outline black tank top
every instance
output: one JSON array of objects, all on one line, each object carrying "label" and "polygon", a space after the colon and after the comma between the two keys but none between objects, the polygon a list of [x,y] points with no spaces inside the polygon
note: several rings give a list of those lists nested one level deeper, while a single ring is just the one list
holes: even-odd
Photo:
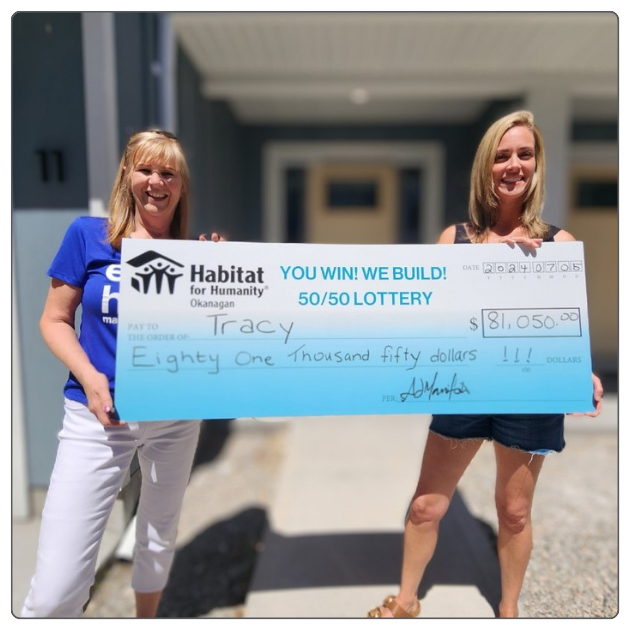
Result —
[{"label": "black tank top", "polygon": [[[465,223],[456,224],[456,231],[455,235],[454,244],[472,244],[467,232]],[[544,242],[550,242],[554,241],[554,237],[561,229],[557,227],[549,224],[547,233],[543,239]]]}]

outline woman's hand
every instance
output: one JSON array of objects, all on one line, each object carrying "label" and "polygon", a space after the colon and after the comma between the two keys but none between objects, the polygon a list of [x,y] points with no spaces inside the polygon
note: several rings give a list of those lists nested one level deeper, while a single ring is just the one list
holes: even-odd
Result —
[{"label": "woman's hand", "polygon": [[523,236],[508,236],[500,239],[499,243],[506,243],[512,247],[519,245],[527,249],[536,249],[540,247],[543,241],[543,238],[534,238]]},{"label": "woman's hand", "polygon": [[118,427],[127,424],[118,418],[112,400],[107,377],[102,373],[95,371],[93,375],[85,379],[82,383],[88,402],[87,407],[97,418],[104,427]]},{"label": "woman's hand", "polygon": [[595,409],[590,412],[578,413],[574,413],[570,415],[584,415],[592,417],[596,417],[600,414],[603,396],[603,386],[601,381],[599,377],[592,372],[593,394],[593,402]]},{"label": "woman's hand", "polygon": [[199,240],[202,241],[206,241],[211,240],[209,241],[216,242],[225,241],[226,239],[215,232],[214,231],[211,235],[210,239],[207,238],[206,234],[202,234],[199,236]]}]

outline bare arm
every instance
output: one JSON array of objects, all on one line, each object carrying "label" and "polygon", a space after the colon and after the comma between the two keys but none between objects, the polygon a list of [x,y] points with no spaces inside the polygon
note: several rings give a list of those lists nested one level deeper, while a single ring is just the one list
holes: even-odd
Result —
[{"label": "bare arm", "polygon": [[109,389],[108,377],[95,369],[79,342],[74,327],[75,315],[82,296],[82,289],[53,278],[40,321],[40,330],[45,342],[56,357],[65,364],[83,386],[88,402],[88,407],[104,426],[119,426],[124,423],[114,418],[113,402]]},{"label": "bare arm", "polygon": [[455,225],[451,225],[442,232],[436,244],[454,244],[456,228]]},{"label": "bare arm", "polygon": [[574,241],[576,240],[573,235],[568,232],[564,230],[560,230],[554,237],[554,241],[557,242],[561,242]]},{"label": "bare arm", "polygon": [[[511,236],[502,238],[500,242],[507,243],[512,246],[518,244],[527,248],[536,249],[540,247],[543,241],[541,238],[534,238],[523,236]],[[564,230],[561,230],[557,233],[556,233],[553,240],[556,242],[561,242],[574,241],[576,240],[571,234]]]}]

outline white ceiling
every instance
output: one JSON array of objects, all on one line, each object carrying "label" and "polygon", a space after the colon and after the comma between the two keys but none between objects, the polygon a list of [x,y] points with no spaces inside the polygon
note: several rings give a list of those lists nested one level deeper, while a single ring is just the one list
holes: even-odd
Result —
[{"label": "white ceiling", "polygon": [[174,32],[202,77],[202,89],[205,97],[229,101],[239,119],[247,123],[360,123],[467,122],[473,120],[491,99],[521,97],[532,89],[563,90],[571,95],[574,116],[586,120],[617,120],[618,47],[618,18],[613,12],[505,13],[392,12],[360,13],[205,12],[207,13],[171,13]]}]

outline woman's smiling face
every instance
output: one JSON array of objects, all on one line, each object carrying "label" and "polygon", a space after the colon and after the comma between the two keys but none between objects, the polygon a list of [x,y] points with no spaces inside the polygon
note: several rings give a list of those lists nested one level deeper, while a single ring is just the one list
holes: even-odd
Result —
[{"label": "woman's smiling face", "polygon": [[492,174],[495,191],[501,201],[515,200],[524,197],[531,184],[536,168],[535,140],[532,131],[523,125],[518,125],[509,129],[502,137],[497,149],[492,170]]},{"label": "woman's smiling face", "polygon": [[182,178],[172,165],[141,161],[135,165],[131,174],[131,190],[135,203],[135,210],[143,222],[147,221],[152,222],[156,220],[170,224],[173,217],[182,192]]}]

